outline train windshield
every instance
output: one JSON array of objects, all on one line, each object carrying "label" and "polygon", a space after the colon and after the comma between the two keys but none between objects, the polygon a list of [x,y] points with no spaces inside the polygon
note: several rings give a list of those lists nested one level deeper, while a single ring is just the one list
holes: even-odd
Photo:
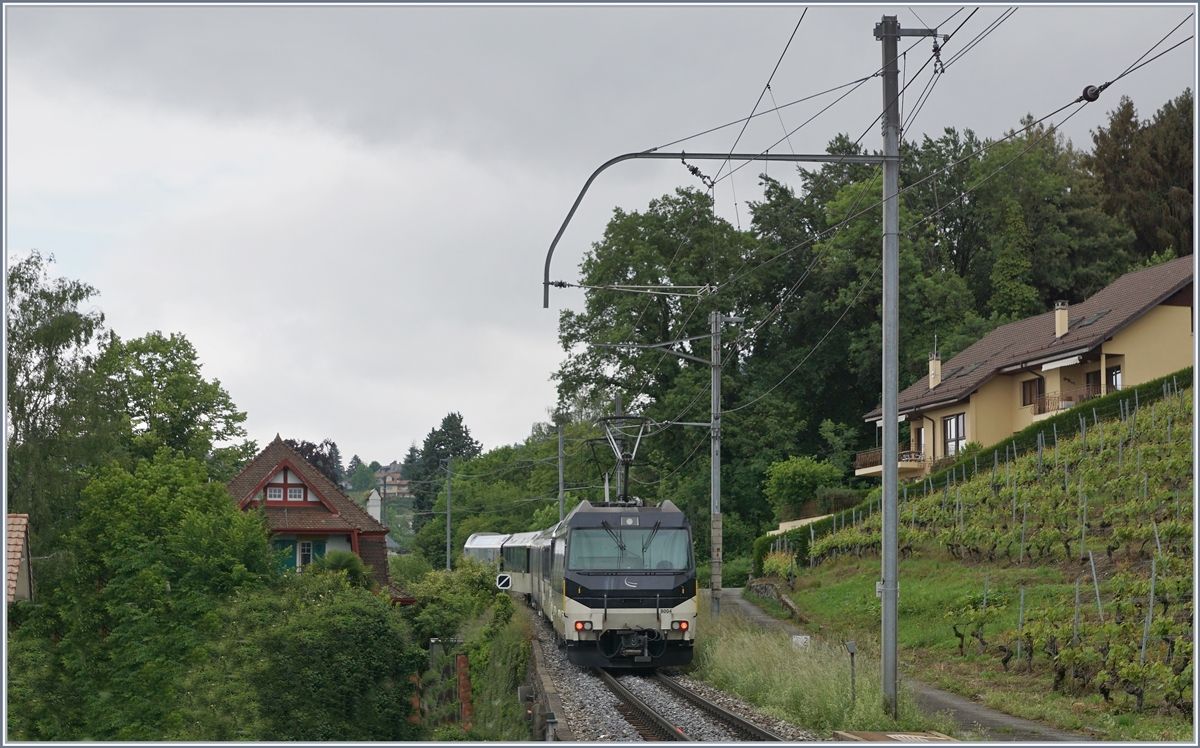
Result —
[{"label": "train windshield", "polygon": [[640,570],[686,570],[692,568],[690,531],[686,529],[635,528],[607,526],[602,528],[573,530],[570,535],[568,568],[575,571]]}]

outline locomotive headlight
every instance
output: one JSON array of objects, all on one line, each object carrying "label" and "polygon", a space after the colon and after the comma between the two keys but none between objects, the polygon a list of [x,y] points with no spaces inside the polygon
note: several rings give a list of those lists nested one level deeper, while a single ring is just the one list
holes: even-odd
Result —
[{"label": "locomotive headlight", "polygon": [[686,631],[689,627],[688,621],[684,620],[677,620],[672,622],[672,628],[678,630]]},{"label": "locomotive headlight", "polygon": [[591,621],[577,621],[573,624],[576,631],[592,630],[593,627]]}]

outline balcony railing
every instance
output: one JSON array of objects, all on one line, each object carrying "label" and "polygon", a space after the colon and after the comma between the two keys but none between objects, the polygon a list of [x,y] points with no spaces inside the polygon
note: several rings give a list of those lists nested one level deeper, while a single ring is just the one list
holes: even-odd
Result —
[{"label": "balcony railing", "polygon": [[1088,385],[1083,387],[1079,387],[1046,394],[1038,397],[1032,405],[1028,406],[1034,416],[1063,409],[1068,409],[1088,400],[1101,396],[1103,394],[1101,385]]},{"label": "balcony railing", "polygon": [[[854,466],[856,470],[878,466],[882,465],[882,448],[877,448],[861,452],[856,454]],[[926,462],[924,452],[909,449],[910,444],[901,445],[898,455],[898,462]]]}]

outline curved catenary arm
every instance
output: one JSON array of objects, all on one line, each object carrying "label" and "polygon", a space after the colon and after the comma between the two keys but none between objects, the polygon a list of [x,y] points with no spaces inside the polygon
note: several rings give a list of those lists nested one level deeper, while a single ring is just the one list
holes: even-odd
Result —
[{"label": "curved catenary arm", "polygon": [[623,154],[608,160],[593,172],[584,185],[552,242],[547,253],[544,270],[544,293],[543,304],[544,308],[549,308],[550,267],[552,256],[557,245],[590,186],[599,174],[611,166],[620,162],[633,159],[677,159],[751,161],[819,162],[866,164],[881,164],[886,159],[882,156],[867,155],[801,154],[739,153],[698,153],[644,151]]}]

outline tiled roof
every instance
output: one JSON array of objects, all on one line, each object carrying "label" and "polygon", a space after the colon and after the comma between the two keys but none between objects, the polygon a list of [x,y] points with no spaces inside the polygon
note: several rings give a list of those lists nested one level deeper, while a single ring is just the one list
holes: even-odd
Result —
[{"label": "tiled roof", "polygon": [[392,600],[392,601],[401,605],[413,605],[416,601],[415,597],[409,593],[394,585],[388,585],[385,590]]},{"label": "tiled roof", "polygon": [[26,549],[28,526],[28,514],[7,514],[6,551],[7,602],[12,603],[15,598],[18,582],[22,558]]},{"label": "tiled roof", "polygon": [[[1147,311],[1186,287],[1193,280],[1193,256],[1186,256],[1162,264],[1125,274],[1090,298],[1068,309],[1069,331],[1060,338],[1055,338],[1055,311],[1048,312],[999,327],[942,365],[943,379],[933,390],[928,387],[928,377],[923,377],[899,393],[898,404],[900,414],[939,404],[958,402],[968,397],[1003,368],[1042,363],[1092,350]],[[881,415],[881,406],[865,415],[865,420],[877,420]]]},{"label": "tiled roof", "polygon": [[387,532],[388,528],[379,523],[288,445],[278,436],[228,483],[227,490],[239,503],[252,496],[259,485],[278,470],[283,461],[287,460],[308,484],[326,498],[338,513],[336,517],[323,506],[301,507],[266,507],[265,512],[271,529],[297,529],[346,532],[354,528],[364,532]]},{"label": "tiled roof", "polygon": [[384,538],[359,538],[359,554],[364,563],[372,567],[373,575],[383,589],[390,585],[390,576],[388,566],[388,560]]}]

